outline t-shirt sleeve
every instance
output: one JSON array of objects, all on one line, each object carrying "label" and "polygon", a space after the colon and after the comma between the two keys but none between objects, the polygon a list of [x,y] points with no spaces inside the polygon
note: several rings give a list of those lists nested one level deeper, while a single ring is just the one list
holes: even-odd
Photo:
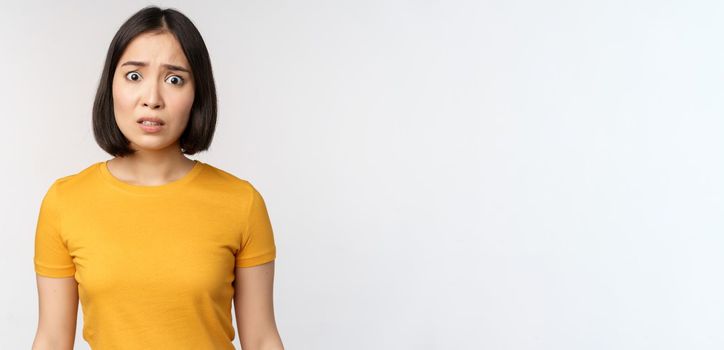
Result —
[{"label": "t-shirt sleeve", "polygon": [[276,259],[276,250],[274,236],[270,220],[264,200],[259,192],[252,186],[251,196],[244,230],[242,233],[242,239],[241,246],[236,255],[236,267],[249,267],[266,263]]},{"label": "t-shirt sleeve", "polygon": [[61,236],[60,222],[61,216],[59,211],[60,205],[58,198],[58,182],[56,180],[47,191],[41,203],[36,227],[34,247],[34,262],[35,272],[40,275],[48,277],[70,277],[75,275],[75,266],[65,242]]}]

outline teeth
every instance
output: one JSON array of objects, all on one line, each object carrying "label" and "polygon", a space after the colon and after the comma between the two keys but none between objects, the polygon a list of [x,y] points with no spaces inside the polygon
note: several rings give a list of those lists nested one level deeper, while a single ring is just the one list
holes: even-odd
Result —
[{"label": "teeth", "polygon": [[151,126],[160,125],[160,123],[149,121],[142,121],[142,124],[145,125]]}]

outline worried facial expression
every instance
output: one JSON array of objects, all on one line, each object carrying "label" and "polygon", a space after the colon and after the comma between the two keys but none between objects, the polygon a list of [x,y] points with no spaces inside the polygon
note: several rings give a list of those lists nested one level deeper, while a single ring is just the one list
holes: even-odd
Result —
[{"label": "worried facial expression", "polygon": [[[159,150],[171,147],[179,148],[179,138],[187,125],[194,99],[194,82],[189,63],[178,41],[170,32],[140,34],[129,43],[118,62],[113,78],[112,90],[115,120],[122,133],[131,143],[131,148],[138,150]],[[140,122],[144,118],[155,119],[159,124],[145,125]]]}]

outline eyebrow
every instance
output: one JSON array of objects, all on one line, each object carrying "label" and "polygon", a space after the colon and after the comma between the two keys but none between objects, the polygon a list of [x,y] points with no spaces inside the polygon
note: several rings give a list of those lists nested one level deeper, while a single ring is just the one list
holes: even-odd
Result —
[{"label": "eyebrow", "polygon": [[[169,64],[162,64],[162,66],[171,70],[186,72],[186,73],[190,73],[191,72],[187,69],[181,66]],[[144,67],[148,66],[149,65],[145,62],[135,61],[127,61],[120,66],[124,66],[129,65]]]}]

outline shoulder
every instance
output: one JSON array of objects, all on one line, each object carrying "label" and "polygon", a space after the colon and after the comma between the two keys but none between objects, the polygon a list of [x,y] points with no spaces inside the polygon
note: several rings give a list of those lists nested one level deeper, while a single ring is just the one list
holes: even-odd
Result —
[{"label": "shoulder", "polygon": [[76,186],[80,186],[84,183],[91,177],[93,173],[103,162],[96,162],[80,170],[73,173],[67,174],[61,176],[56,178],[52,183],[50,187],[49,191],[62,192],[66,191]]},{"label": "shoulder", "polygon": [[223,186],[230,190],[242,192],[249,195],[256,191],[255,186],[248,179],[238,176],[231,172],[207,163],[203,163],[204,167],[204,176],[205,180],[219,186]]},{"label": "shoulder", "polygon": [[223,200],[226,205],[234,205],[237,209],[247,213],[253,212],[255,207],[265,206],[264,200],[257,188],[250,180],[239,176],[231,172],[209,164],[204,162],[205,168],[203,172],[202,181],[198,182],[203,187],[205,192],[222,196]]}]

